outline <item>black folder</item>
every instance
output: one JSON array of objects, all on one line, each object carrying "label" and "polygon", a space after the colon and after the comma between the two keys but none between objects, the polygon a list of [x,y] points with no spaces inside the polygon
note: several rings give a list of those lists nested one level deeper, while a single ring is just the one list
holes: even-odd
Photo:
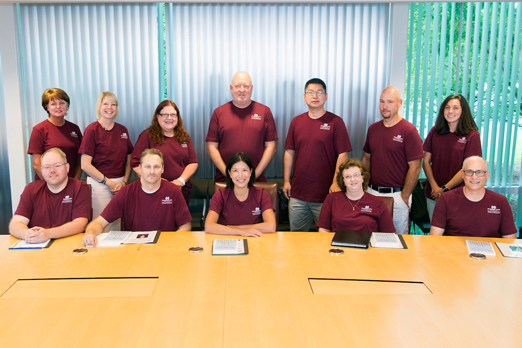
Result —
[{"label": "black folder", "polygon": [[333,237],[331,245],[334,246],[347,247],[362,248],[367,249],[369,245],[370,239],[372,234],[371,232],[355,230],[345,229],[338,229]]}]

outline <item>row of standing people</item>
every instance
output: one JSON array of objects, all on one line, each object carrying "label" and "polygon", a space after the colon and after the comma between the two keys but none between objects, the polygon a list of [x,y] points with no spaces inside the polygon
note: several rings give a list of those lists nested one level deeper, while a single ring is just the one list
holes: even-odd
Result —
[{"label": "row of standing people", "polygon": [[[139,156],[145,148],[158,148],[165,156],[165,178],[181,188],[187,203],[190,192],[190,178],[197,169],[198,162],[190,137],[185,130],[177,105],[167,100],[160,103],[154,113],[150,127],[141,133],[133,149],[127,129],[114,121],[118,113],[118,101],[112,93],[104,92],[99,96],[96,109],[98,120],[87,127],[83,139],[80,128],[64,119],[70,103],[67,93],[58,89],[48,89],[42,97],[42,105],[49,115],[48,119],[34,127],[28,148],[37,176],[41,176],[39,157],[47,148],[58,147],[64,151],[71,166],[69,175],[79,178],[82,168],[88,175],[88,182],[93,188],[93,217],[98,216],[113,195],[128,182],[132,166],[139,176]],[[402,101],[397,88],[387,87],[381,94],[379,106],[383,120],[370,126],[364,147],[363,166],[370,174],[368,193],[394,196],[394,224],[398,234],[407,232],[407,216],[411,202],[411,194],[418,178],[422,158],[429,185],[426,192],[427,200],[436,200],[442,191],[458,187],[462,182],[459,173],[463,159],[471,155],[481,155],[480,138],[465,98],[460,95],[450,96],[442,104],[434,127],[430,132],[424,144],[424,154],[418,130],[398,114]],[[292,120],[285,143],[284,170],[284,191],[289,200],[291,230],[308,231],[314,217],[316,222],[327,193],[340,191],[337,176],[339,167],[347,158],[352,149],[344,121],[339,117],[325,110],[324,105],[328,97],[326,85],[321,79],[311,79],[306,83],[304,97],[309,110]],[[226,174],[225,161],[238,151],[248,153],[252,159],[256,181],[266,181],[263,172],[273,156],[278,138],[273,117],[269,108],[252,100],[253,85],[250,76],[243,71],[233,76],[230,89],[233,100],[217,108],[212,115],[207,136],[207,151],[216,168],[216,180],[223,181]],[[361,197],[352,197],[351,204],[357,207]]]}]

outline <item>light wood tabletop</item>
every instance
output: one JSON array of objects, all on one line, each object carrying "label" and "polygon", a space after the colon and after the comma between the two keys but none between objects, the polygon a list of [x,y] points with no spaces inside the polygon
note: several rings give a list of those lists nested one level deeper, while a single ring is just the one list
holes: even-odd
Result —
[{"label": "light wood tabletop", "polygon": [[[283,232],[248,239],[249,256],[211,256],[212,241],[223,236],[207,235],[203,232],[163,232],[155,245],[127,245],[115,248],[90,248],[85,255],[73,255],[72,250],[81,246],[81,235],[56,240],[49,248],[40,250],[7,250],[17,239],[7,236],[0,236],[0,347],[383,347],[519,347],[522,339],[522,259],[503,257],[495,245],[497,256],[481,260],[470,259],[464,237],[404,236],[408,249],[401,250],[372,248],[365,250],[345,248],[342,255],[330,255],[332,234]],[[198,254],[188,252],[191,246],[202,246],[204,251]],[[494,242],[502,239],[480,239]]]}]

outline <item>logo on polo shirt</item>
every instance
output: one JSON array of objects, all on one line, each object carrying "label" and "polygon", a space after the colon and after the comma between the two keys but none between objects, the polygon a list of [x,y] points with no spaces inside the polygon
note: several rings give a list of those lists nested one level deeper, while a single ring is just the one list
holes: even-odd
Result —
[{"label": "logo on polo shirt", "polygon": [[252,211],[252,215],[261,215],[261,211],[259,207],[257,207]]},{"label": "logo on polo shirt", "polygon": [[128,137],[127,133],[122,133],[121,136],[122,139],[128,139]]},{"label": "logo on polo shirt", "polygon": [[319,127],[321,128],[319,129],[324,130],[329,130],[332,128],[327,124],[329,123],[325,123]]},{"label": "logo on polo shirt", "polygon": [[168,196],[166,196],[165,199],[162,200],[162,204],[173,204],[173,203],[172,199]]},{"label": "logo on polo shirt", "polygon": [[187,143],[183,143],[182,145],[181,143],[181,147],[187,148],[186,147],[188,146]]},{"label": "logo on polo shirt", "polygon": [[401,142],[402,144],[403,140],[403,139],[401,135],[400,134],[398,135],[393,137],[393,141]]},{"label": "logo on polo shirt", "polygon": [[459,139],[458,138],[458,143],[461,143],[466,144],[467,142],[467,140],[465,136],[463,137]]},{"label": "logo on polo shirt", "polygon": [[253,114],[251,117],[252,120],[260,120],[262,119],[261,116],[260,116],[257,114]]},{"label": "logo on polo shirt", "polygon": [[70,135],[73,137],[78,138],[78,136],[76,132],[74,131],[72,131]]},{"label": "logo on polo shirt", "polygon": [[496,206],[492,205],[491,208],[487,208],[487,212],[491,214],[499,214],[501,213],[500,208],[499,210]]},{"label": "logo on polo shirt", "polygon": [[361,212],[367,212],[371,213],[372,212],[372,208],[370,208],[367,204],[366,206],[361,208]]},{"label": "logo on polo shirt", "polygon": [[67,195],[63,198],[62,203],[62,204],[67,203],[72,203],[72,198],[68,195]]}]

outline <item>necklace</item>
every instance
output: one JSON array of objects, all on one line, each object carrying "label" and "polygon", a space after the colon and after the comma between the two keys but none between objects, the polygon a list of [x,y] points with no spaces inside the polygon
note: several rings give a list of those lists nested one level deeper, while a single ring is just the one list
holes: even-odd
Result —
[{"label": "necklace", "polygon": [[363,197],[359,198],[359,200],[355,203],[357,204],[353,205],[350,199],[350,198],[347,197],[349,202],[352,207],[352,210],[355,211],[355,208]]}]

